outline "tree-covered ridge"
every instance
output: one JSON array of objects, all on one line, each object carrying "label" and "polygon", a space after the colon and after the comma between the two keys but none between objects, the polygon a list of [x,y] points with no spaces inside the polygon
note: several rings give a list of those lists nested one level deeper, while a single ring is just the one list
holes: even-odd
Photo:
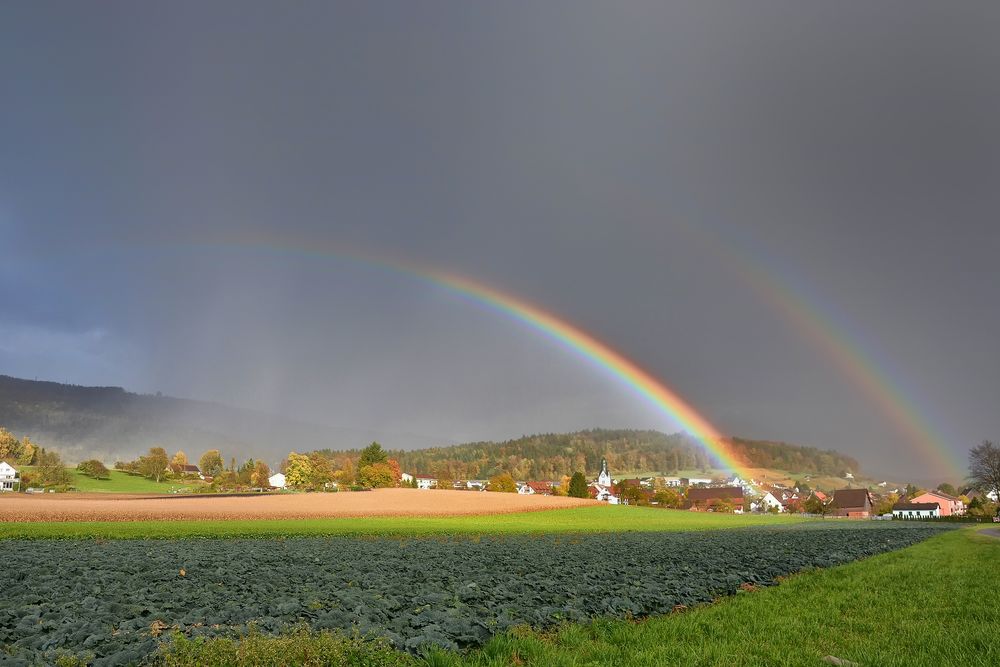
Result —
[{"label": "tree-covered ridge", "polygon": [[[507,471],[518,479],[558,479],[579,470],[596,475],[602,457],[607,458],[610,469],[619,472],[657,472],[668,474],[682,470],[705,470],[719,464],[693,437],[683,433],[667,434],[654,430],[594,429],[564,434],[538,434],[500,442],[487,441],[407,451],[395,450],[389,452],[405,472],[447,479],[486,479]],[[857,473],[859,466],[855,459],[837,452],[777,442],[734,439],[728,443],[746,466],[789,470],[820,474],[841,475],[848,470]],[[323,450],[329,457],[358,456],[360,451],[335,452]]]}]

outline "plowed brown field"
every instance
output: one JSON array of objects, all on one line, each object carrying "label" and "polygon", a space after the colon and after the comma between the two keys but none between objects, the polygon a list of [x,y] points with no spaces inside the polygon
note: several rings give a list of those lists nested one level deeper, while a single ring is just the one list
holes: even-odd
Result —
[{"label": "plowed brown field", "polygon": [[370,492],[311,493],[250,496],[176,495],[150,496],[95,494],[0,494],[0,522],[27,521],[115,521],[225,519],[262,519],[393,516],[447,516],[495,514],[574,507],[596,503],[592,500],[534,495],[446,490],[380,489]]}]

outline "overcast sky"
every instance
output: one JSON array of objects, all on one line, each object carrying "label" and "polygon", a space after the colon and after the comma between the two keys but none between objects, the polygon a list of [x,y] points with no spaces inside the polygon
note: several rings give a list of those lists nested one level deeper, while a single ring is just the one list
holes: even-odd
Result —
[{"label": "overcast sky", "polygon": [[295,2],[53,3],[34,0],[0,5],[0,373],[209,399],[334,425],[400,433],[396,447],[412,432],[450,442],[602,426],[677,428],[608,374],[522,325],[425,282],[355,263],[225,246],[253,234],[288,239],[303,245],[352,244],[463,273],[542,305],[605,340],[669,384],[726,433],[840,449],[876,470],[928,475],[936,470],[839,364],[746,280],[755,271],[807,297],[811,307],[843,329],[959,456],[984,438],[1000,439],[1000,5],[992,2],[649,2]]}]

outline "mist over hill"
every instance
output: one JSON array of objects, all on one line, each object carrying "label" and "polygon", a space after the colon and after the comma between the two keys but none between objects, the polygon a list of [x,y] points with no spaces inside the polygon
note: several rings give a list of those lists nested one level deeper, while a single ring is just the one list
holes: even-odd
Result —
[{"label": "mist over hill", "polygon": [[[616,471],[671,473],[680,470],[702,470],[719,464],[694,438],[684,433],[667,434],[653,430],[603,429],[530,435],[502,442],[486,441],[458,444],[434,442],[425,437],[323,426],[212,402],[132,393],[120,387],[89,387],[0,376],[0,424],[19,436],[28,435],[40,446],[58,449],[69,463],[93,457],[109,462],[134,458],[155,445],[197,456],[207,449],[219,448],[225,459],[260,458],[277,464],[290,451],[322,450],[332,457],[357,456],[360,448],[375,439],[387,444],[403,468],[416,473],[478,478],[508,471],[520,478],[551,479],[576,470],[597,471],[603,456]],[[785,443],[731,438],[728,445],[747,466],[839,475],[848,470],[858,473],[860,465],[854,458],[838,452]]]},{"label": "mist over hill", "polygon": [[194,457],[206,449],[219,448],[226,459],[254,457],[274,462],[280,461],[291,449],[351,448],[363,445],[375,439],[383,439],[416,447],[437,444],[419,436],[380,433],[361,429],[333,428],[211,402],[129,392],[120,387],[92,387],[22,379],[0,375],[0,424],[19,436],[28,435],[41,446],[58,449],[69,463],[93,457],[109,462],[120,459],[132,459],[157,444],[171,451],[182,449]]}]

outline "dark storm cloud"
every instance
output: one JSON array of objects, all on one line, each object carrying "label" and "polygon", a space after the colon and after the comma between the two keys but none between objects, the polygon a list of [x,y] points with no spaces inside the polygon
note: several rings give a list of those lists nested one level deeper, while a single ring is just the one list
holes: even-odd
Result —
[{"label": "dark storm cloud", "polygon": [[958,452],[998,432],[998,195],[998,10],[994,4],[646,3],[398,3],[173,3],[160,5],[9,2],[0,11],[0,132],[0,241],[3,245],[0,372],[213,398],[341,425],[464,439],[602,425],[673,426],[608,377],[528,330],[427,285],[371,268],[274,253],[199,247],[199,242],[265,233],[313,244],[346,243],[402,254],[475,276],[545,305],[605,339],[669,382],[727,432],[841,448],[877,468],[927,472],[891,423],[825,355],[724,264],[731,251],[801,290],[875,356]]}]

